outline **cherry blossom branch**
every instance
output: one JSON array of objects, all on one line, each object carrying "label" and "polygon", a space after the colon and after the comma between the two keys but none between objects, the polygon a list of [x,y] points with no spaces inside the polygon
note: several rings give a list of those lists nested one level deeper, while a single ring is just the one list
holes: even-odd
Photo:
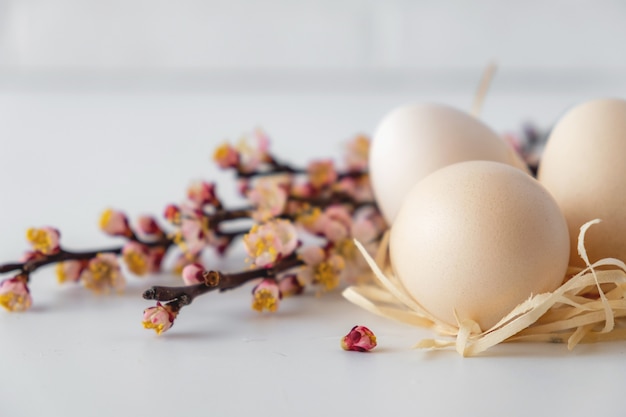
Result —
[{"label": "cherry blossom branch", "polygon": [[304,265],[304,261],[298,258],[298,256],[294,253],[282,259],[271,267],[259,268],[230,274],[212,270],[210,271],[203,271],[199,274],[202,278],[203,282],[193,285],[175,287],[165,286],[154,286],[150,288],[143,293],[143,298],[147,300],[154,300],[163,302],[175,300],[179,300],[180,306],[189,304],[197,297],[214,290],[220,290],[220,292],[237,288],[250,281],[261,278],[277,279],[280,274],[297,267]]},{"label": "cherry blossom branch", "polygon": [[15,271],[19,271],[18,273],[30,274],[39,268],[51,264],[71,260],[85,260],[93,258],[100,253],[107,253],[120,254],[122,251],[122,247],[114,247],[90,251],[80,252],[74,252],[63,250],[51,255],[47,255],[23,262],[0,265],[0,273],[5,273]]},{"label": "cherry blossom branch", "polygon": [[[29,274],[44,266],[65,261],[76,260],[88,260],[94,258],[99,254],[105,253],[109,253],[118,255],[122,253],[124,246],[113,247],[87,251],[76,252],[63,249],[59,247],[54,253],[48,254],[36,253],[32,255],[33,257],[22,262],[15,263],[11,263],[0,265],[0,273],[5,273],[15,271],[20,271],[17,273]],[[133,233],[131,241],[151,248],[160,247],[166,250],[174,244],[173,238],[163,236],[160,240],[147,242],[141,240]]]}]

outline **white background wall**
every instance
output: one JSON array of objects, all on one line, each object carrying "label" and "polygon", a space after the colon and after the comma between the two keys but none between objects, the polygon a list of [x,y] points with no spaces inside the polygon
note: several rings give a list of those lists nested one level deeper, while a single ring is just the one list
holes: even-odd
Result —
[{"label": "white background wall", "polygon": [[547,71],[605,69],[617,70],[626,69],[626,2],[617,0],[524,1],[344,0],[257,1],[251,0],[0,0],[0,68],[6,73],[52,70],[141,70],[299,70],[316,71],[433,69],[470,70],[481,68],[492,58],[514,71]]}]

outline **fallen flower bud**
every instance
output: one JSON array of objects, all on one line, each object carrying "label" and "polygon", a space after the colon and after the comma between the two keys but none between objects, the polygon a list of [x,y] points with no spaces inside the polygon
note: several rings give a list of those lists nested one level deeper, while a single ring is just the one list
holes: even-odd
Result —
[{"label": "fallen flower bud", "polygon": [[364,352],[372,350],[377,344],[376,337],[373,332],[364,326],[358,325],[353,327],[349,333],[341,339],[341,346],[344,350]]}]

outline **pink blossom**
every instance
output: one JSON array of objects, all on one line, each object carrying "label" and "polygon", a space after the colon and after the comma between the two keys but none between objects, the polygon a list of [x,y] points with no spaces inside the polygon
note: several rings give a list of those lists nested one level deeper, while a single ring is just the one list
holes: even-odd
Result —
[{"label": "pink blossom", "polygon": [[307,169],[309,181],[314,188],[319,189],[330,186],[337,181],[338,175],[336,171],[332,160],[321,160],[317,161],[314,161],[309,164]]},{"label": "pink blossom", "polygon": [[175,205],[171,204],[167,206],[166,207],[164,211],[164,216],[167,221],[174,225],[176,225],[180,224],[181,220],[181,211],[179,207]]},{"label": "pink blossom", "polygon": [[254,135],[256,139],[257,143],[257,148],[259,152],[265,155],[269,154],[270,143],[270,139],[266,132],[259,128],[254,130]]},{"label": "pink blossom", "polygon": [[299,250],[299,257],[304,261],[307,266],[313,266],[317,265],[322,262],[325,258],[325,253],[320,247],[316,246],[309,246],[311,247],[306,247]]},{"label": "pink blossom", "polygon": [[156,220],[153,216],[144,215],[137,218],[137,231],[141,234],[145,236],[149,236],[162,235],[163,233],[162,229],[161,229]]},{"label": "pink blossom", "polygon": [[198,263],[193,263],[184,267],[182,271],[182,276],[183,280],[186,285],[193,285],[201,283],[204,283],[204,278],[203,274],[205,271],[204,267]]},{"label": "pink blossom", "polygon": [[278,308],[280,300],[282,296],[278,285],[275,279],[263,279],[259,284],[254,287],[252,291],[253,297],[252,308],[256,311],[260,312],[265,311],[275,312]]},{"label": "pink blossom", "polygon": [[367,168],[369,159],[370,141],[365,135],[360,135],[349,141],[346,147],[346,153],[345,160],[348,170],[353,171],[361,171]]},{"label": "pink blossom", "polygon": [[371,330],[364,326],[358,325],[359,326],[354,326],[348,334],[341,339],[341,346],[344,350],[351,351],[367,352],[376,347],[377,343],[376,337]]},{"label": "pink blossom", "polygon": [[351,234],[352,238],[357,239],[360,243],[366,244],[371,242],[379,236],[380,232],[375,225],[374,221],[367,217],[363,216],[357,216],[352,223],[351,228]]},{"label": "pink blossom", "polygon": [[285,276],[278,281],[278,286],[281,294],[286,297],[297,295],[301,294],[304,290],[304,286],[298,279],[296,274],[290,274]]},{"label": "pink blossom", "polygon": [[158,301],[156,306],[145,309],[143,315],[143,326],[147,329],[153,329],[159,335],[171,328],[174,322],[176,315],[169,306],[163,305]]},{"label": "pink blossom", "polygon": [[3,280],[0,284],[0,305],[10,312],[22,312],[28,310],[32,304],[32,300],[29,289],[27,285],[26,280],[23,276],[19,275],[10,279]]},{"label": "pink blossom", "polygon": [[215,183],[211,183],[203,181],[195,181],[188,187],[187,192],[187,196],[189,200],[198,206],[201,207],[207,204],[213,204],[216,200],[216,187]]},{"label": "pink blossom", "polygon": [[134,274],[140,276],[147,274],[150,269],[150,254],[149,249],[146,245],[133,241],[128,241],[122,249],[122,257],[129,270]]},{"label": "pink blossom", "polygon": [[291,222],[281,219],[275,219],[260,225],[254,225],[251,229],[249,233],[245,235],[243,239],[246,251],[251,258],[253,263],[259,267],[266,267],[271,265],[280,259],[292,253],[296,248],[298,244],[297,233],[295,227]]},{"label": "pink blossom", "polygon": [[342,256],[332,252],[327,253],[323,252],[323,256],[320,261],[318,254],[312,261],[316,261],[306,265],[299,270],[299,277],[304,283],[317,285],[321,287],[323,291],[328,291],[334,289],[339,285],[342,274],[346,266],[346,262]]},{"label": "pink blossom", "polygon": [[175,260],[174,259],[173,272],[177,275],[182,276],[182,272],[186,266],[195,263],[201,265],[200,259],[201,255],[200,251],[195,252],[191,251],[186,251],[177,256]]},{"label": "pink blossom", "polygon": [[350,236],[350,230],[352,223],[352,217],[349,211],[344,206],[336,205],[327,208],[317,220],[314,225],[314,229],[320,234],[324,236],[332,242],[337,242],[345,239]]},{"label": "pink blossom", "polygon": [[225,169],[230,168],[234,168],[238,167],[240,157],[239,152],[228,143],[224,143],[217,148],[214,153],[213,158],[220,168]]},{"label": "pink blossom", "polygon": [[180,231],[183,241],[179,243],[183,251],[199,252],[203,248],[215,241],[215,235],[213,231],[208,229],[207,224],[207,219],[202,210],[189,205],[182,205],[180,219]]},{"label": "pink blossom", "polygon": [[26,235],[28,241],[34,250],[46,255],[50,255],[59,252],[60,248],[59,243],[60,234],[57,229],[50,227],[44,227],[40,228],[29,228]]},{"label": "pink blossom", "polygon": [[59,283],[72,282],[77,282],[79,279],[82,272],[86,266],[87,262],[80,260],[69,260],[67,261],[59,262],[56,266],[56,271],[57,279]]},{"label": "pink blossom", "polygon": [[256,131],[251,141],[244,137],[237,143],[236,148],[239,158],[239,168],[241,172],[253,172],[259,169],[259,168],[263,163],[268,161],[269,157],[268,151],[269,149],[269,138],[260,131]]},{"label": "pink blossom", "polygon": [[121,293],[125,287],[126,282],[121,270],[119,263],[115,254],[109,253],[99,253],[96,257],[89,260],[87,266],[83,271],[80,278],[85,287],[97,293],[107,292],[111,289]]},{"label": "pink blossom", "polygon": [[107,209],[102,215],[100,219],[100,229],[109,235],[114,236],[131,236],[132,232],[129,226],[128,218],[123,212],[111,209]]},{"label": "pink blossom", "polygon": [[203,228],[201,220],[187,217],[183,217],[180,230],[183,240],[180,244],[184,251],[198,252],[207,245],[210,240],[209,237]]},{"label": "pink blossom", "polygon": [[247,196],[250,202],[256,207],[252,214],[254,220],[261,222],[266,221],[283,213],[287,200],[287,193],[285,189],[274,181],[266,178],[256,181],[253,188],[248,192]]}]

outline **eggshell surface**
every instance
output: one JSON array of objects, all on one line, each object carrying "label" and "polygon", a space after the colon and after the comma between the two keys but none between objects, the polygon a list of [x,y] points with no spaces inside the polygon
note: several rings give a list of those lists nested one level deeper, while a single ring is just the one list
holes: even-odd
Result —
[{"label": "eggshell surface", "polygon": [[487,126],[472,116],[454,108],[438,104],[417,104],[398,108],[386,115],[379,125],[373,138],[369,163],[373,190],[382,213],[389,224],[393,221],[407,193],[416,182],[438,169],[451,164],[468,160],[488,160],[510,164],[527,171],[526,166],[509,145]]},{"label": "eggshell surface", "polygon": [[460,319],[471,319],[477,322],[483,330],[489,329],[514,308],[532,295],[554,290],[562,283],[567,269],[569,253],[569,240],[567,224],[554,199],[537,181],[522,171],[505,164],[487,161],[471,161],[455,164],[438,170],[421,181],[410,191],[391,229],[390,244],[390,255],[392,267],[402,283],[413,298],[435,317],[451,325],[456,325],[455,311]]},{"label": "eggshell surface", "polygon": [[570,264],[584,268],[584,263],[577,252],[577,238],[580,227],[589,220],[599,218],[603,221],[588,230],[585,239],[585,247],[591,262],[606,257],[614,257],[626,261],[626,101],[619,99],[598,99],[576,106],[568,112],[557,122],[550,135],[543,154],[537,178],[552,194],[563,212],[568,224],[570,235]]}]

